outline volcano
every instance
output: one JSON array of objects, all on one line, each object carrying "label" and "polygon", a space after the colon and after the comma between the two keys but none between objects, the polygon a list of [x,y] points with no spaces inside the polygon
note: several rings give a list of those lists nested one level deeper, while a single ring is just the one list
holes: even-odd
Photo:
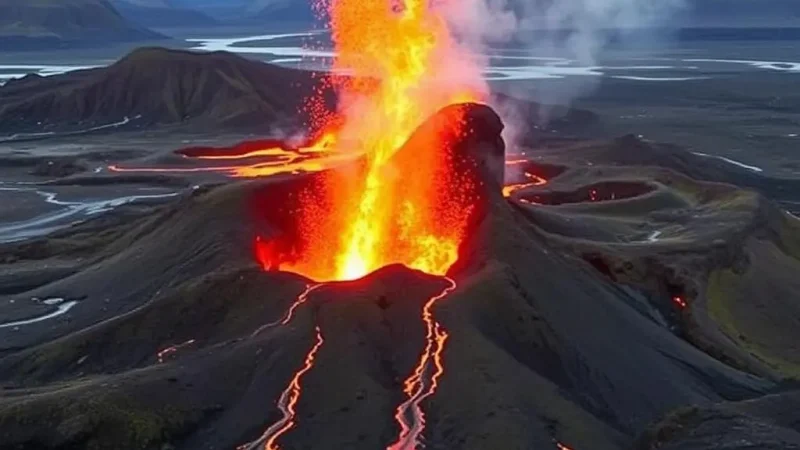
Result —
[{"label": "volcano", "polygon": [[[771,448],[790,448],[798,443],[796,425],[780,413],[795,402],[780,380],[792,366],[792,352],[776,337],[792,331],[788,317],[777,332],[743,306],[728,305],[717,293],[734,285],[754,296],[768,285],[788,288],[800,226],[757,194],[721,184],[693,180],[672,170],[599,166],[591,170],[529,161],[524,170],[549,179],[504,196],[499,172],[505,152],[500,118],[487,106],[468,104],[446,107],[424,123],[392,157],[399,163],[417,157],[429,134],[458,118],[468,132],[449,137],[450,168],[472,180],[474,204],[455,264],[444,274],[432,274],[391,263],[361,278],[344,281],[317,280],[282,270],[281,255],[303,252],[296,208],[306,192],[312,196],[336,172],[364,168],[358,158],[341,167],[281,177],[242,179],[194,191],[137,219],[89,221],[42,241],[7,244],[2,248],[20,272],[71,258],[71,271],[48,275],[16,298],[61,299],[62,303],[4,302],[0,367],[4,392],[0,402],[0,449],[145,448],[428,448],[432,449],[541,448],[602,449],[647,448],[707,448],[708,442],[750,440]],[[726,308],[735,319],[725,326],[744,326],[763,343],[756,357],[712,327],[706,302]],[[628,219],[644,210],[663,226],[659,235],[632,227]],[[253,248],[255,239],[274,244],[278,263],[267,265]],[[74,306],[43,328],[24,322],[56,312],[66,304]],[[769,258],[780,260],[786,271],[765,273],[758,267],[775,267]],[[551,200],[533,204],[534,196]]]}]

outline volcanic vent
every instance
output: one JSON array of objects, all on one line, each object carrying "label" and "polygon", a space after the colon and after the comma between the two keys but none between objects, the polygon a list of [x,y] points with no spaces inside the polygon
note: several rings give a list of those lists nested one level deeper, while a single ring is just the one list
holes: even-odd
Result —
[{"label": "volcanic vent", "polygon": [[352,273],[347,259],[353,237],[346,234],[352,221],[352,210],[358,211],[358,193],[352,180],[364,180],[369,169],[363,161],[346,170],[330,170],[311,175],[285,189],[280,197],[271,192],[255,197],[251,210],[256,221],[264,224],[264,233],[256,238],[255,247],[259,260],[266,269],[280,269],[298,273],[318,281],[356,278],[385,265],[400,264],[436,275],[445,275],[458,258],[459,247],[472,226],[486,211],[487,199],[495,192],[500,192],[503,180],[504,146],[500,135],[503,126],[499,118],[488,106],[465,103],[444,108],[413,133],[405,145],[385,163],[375,175],[381,180],[380,195],[376,202],[373,220],[357,231],[375,242],[369,265]]}]

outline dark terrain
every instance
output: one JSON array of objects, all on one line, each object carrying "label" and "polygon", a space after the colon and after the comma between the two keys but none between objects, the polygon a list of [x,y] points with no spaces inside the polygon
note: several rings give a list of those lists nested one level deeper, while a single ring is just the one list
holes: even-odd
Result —
[{"label": "dark terrain", "polygon": [[48,49],[116,42],[153,40],[164,37],[128,21],[106,0],[1,0],[0,5],[0,50],[41,49]]},{"label": "dark terrain", "polygon": [[296,119],[310,92],[323,82],[324,75],[311,72],[302,72],[253,61],[223,52],[204,54],[160,48],[143,48],[134,51],[110,67],[78,71],[54,77],[29,76],[11,81],[0,90],[0,131],[18,134],[28,131],[47,132],[71,132],[130,120],[127,128],[134,129],[154,125],[189,125],[195,130],[210,126],[216,128],[265,128],[285,126],[287,121]]},{"label": "dark terrain", "polygon": [[[84,217],[53,232],[0,243],[0,449],[230,449],[253,440],[280,417],[275,402],[312,345],[318,325],[326,340],[304,381],[295,428],[280,441],[283,449],[385,449],[399,433],[393,411],[403,399],[402,385],[425,343],[421,306],[442,289],[444,280],[394,265],[355,282],[328,284],[313,292],[288,326],[263,327],[280,319],[309,281],[295,274],[263,271],[252,255],[253,236],[291,224],[294,193],[315,187],[327,171],[244,181],[207,173],[112,173],[105,166],[191,168],[197,163],[174,152],[206,137],[203,146],[226,146],[247,136],[241,127],[290,117],[286,127],[301,124],[299,93],[318,80],[315,75],[252,62],[224,54],[202,56],[152,49],[136,52],[109,68],[14,82],[0,88],[0,129],[33,131],[38,120],[56,135],[7,140],[0,188],[18,189],[14,195],[39,195],[29,189],[58,193],[58,198],[88,198],[117,189],[122,195],[156,187],[177,196],[119,205],[107,214]],[[800,220],[785,211],[800,201],[798,181],[772,178],[671,145],[655,144],[630,135],[610,140],[566,137],[589,133],[600,117],[585,110],[563,109],[548,127],[538,122],[540,105],[503,96],[496,103],[515,102],[529,124],[523,145],[503,146],[496,116],[484,106],[468,106],[475,127],[456,147],[475,161],[507,151],[507,180],[523,183],[525,171],[547,179],[547,184],[519,189],[504,199],[499,183],[478,171],[487,190],[452,274],[459,287],[436,306],[435,314],[449,334],[438,392],[422,403],[427,419],[425,442],[428,449],[548,449],[563,445],[573,449],[800,449],[797,380],[800,375],[800,283]],[[140,122],[71,136],[62,134],[138,116]],[[24,198],[1,211],[36,217],[48,211],[21,211]],[[71,301],[75,306],[54,319],[21,323],[50,314]],[[414,139],[397,154],[413,158]],[[165,357],[158,352],[181,343],[180,348]]]}]

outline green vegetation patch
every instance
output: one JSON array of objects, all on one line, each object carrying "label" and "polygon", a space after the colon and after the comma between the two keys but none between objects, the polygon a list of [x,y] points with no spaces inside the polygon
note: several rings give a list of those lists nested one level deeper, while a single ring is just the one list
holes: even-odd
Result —
[{"label": "green vegetation patch", "polygon": [[[743,334],[740,322],[741,318],[735,315],[731,307],[731,302],[744,301],[740,295],[744,286],[744,276],[737,274],[730,269],[713,271],[709,277],[706,293],[709,315],[721,328],[724,333],[735,342],[738,346],[785,376],[791,378],[800,379],[800,365],[785,360],[776,356],[766,348],[754,342]],[[764,329],[765,333],[770,331]]]}]

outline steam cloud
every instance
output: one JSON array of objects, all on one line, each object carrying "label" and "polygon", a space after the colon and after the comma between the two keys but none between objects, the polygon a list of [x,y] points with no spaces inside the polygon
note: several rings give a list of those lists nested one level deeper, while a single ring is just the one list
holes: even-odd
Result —
[{"label": "steam cloud", "polygon": [[[536,63],[535,57],[568,59],[578,66],[589,67],[596,66],[611,42],[624,46],[628,40],[639,44],[645,39],[653,45],[668,37],[662,31],[669,27],[672,17],[685,5],[683,0],[443,0],[444,14],[458,38],[475,53],[486,54],[490,47],[508,45],[524,50],[518,55],[531,58],[527,62]],[[542,104],[569,105],[577,98],[592,91],[600,80],[598,76],[572,76],[547,85],[546,89],[536,90],[535,100]],[[514,111],[501,104],[496,104],[508,127],[508,132],[513,134],[519,119]],[[504,90],[510,94],[531,98],[530,90],[524,93]],[[540,111],[540,115],[546,120],[549,111]],[[514,136],[506,136],[508,142]]]}]

